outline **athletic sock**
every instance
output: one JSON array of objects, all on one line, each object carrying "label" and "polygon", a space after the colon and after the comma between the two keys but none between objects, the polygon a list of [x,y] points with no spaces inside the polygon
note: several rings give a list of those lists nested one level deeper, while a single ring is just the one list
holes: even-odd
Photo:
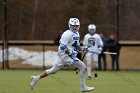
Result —
[{"label": "athletic sock", "polygon": [[38,75],[35,77],[37,81],[40,79],[40,75]]},{"label": "athletic sock", "polygon": [[85,81],[85,71],[80,71],[80,81],[81,87],[82,87],[86,86]]}]

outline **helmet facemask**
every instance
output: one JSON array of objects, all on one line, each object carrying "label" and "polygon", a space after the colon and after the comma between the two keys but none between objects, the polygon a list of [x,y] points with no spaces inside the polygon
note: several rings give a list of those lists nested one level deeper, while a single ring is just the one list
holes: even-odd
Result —
[{"label": "helmet facemask", "polygon": [[[69,23],[69,29],[74,32],[80,31],[79,30],[80,26],[80,22],[79,19],[75,18],[70,18]],[[72,29],[75,28],[77,29]]]},{"label": "helmet facemask", "polygon": [[90,34],[94,34],[96,30],[96,26],[94,24],[90,24],[88,27],[88,30]]}]

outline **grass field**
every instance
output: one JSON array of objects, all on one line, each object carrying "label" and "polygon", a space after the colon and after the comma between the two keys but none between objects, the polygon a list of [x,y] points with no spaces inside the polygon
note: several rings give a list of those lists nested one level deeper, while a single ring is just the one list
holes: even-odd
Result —
[{"label": "grass field", "polygon": [[[79,74],[77,75],[76,76],[75,71],[62,71],[62,70],[55,74],[43,79],[39,81],[35,87],[36,88],[32,91],[29,86],[30,78],[31,75],[36,75],[41,72],[43,72],[40,70],[0,70],[0,93],[80,93],[79,88]],[[140,72],[128,71],[108,71],[104,72],[99,70],[98,75],[99,73],[99,77],[96,81],[95,79],[90,80],[86,80],[87,85],[96,87],[95,88],[95,90],[90,92],[91,93],[140,93]]]}]

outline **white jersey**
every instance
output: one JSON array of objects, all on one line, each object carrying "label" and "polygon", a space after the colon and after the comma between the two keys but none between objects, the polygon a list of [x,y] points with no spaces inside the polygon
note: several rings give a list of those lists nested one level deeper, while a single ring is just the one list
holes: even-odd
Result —
[{"label": "white jersey", "polygon": [[[99,51],[98,50],[98,49],[99,46],[103,46],[103,43],[101,37],[97,34],[95,33],[94,35],[86,34],[83,41],[83,46],[84,48],[88,48],[88,50],[88,51],[93,52]],[[89,40],[92,40],[93,44],[89,47],[88,47],[89,45]]]},{"label": "white jersey", "polygon": [[[80,45],[79,40],[80,40],[80,36],[78,30],[77,32],[73,32],[70,30],[66,30],[62,35],[60,41],[59,40],[60,44],[66,45],[68,49],[75,50],[76,50],[76,46]],[[58,53],[61,54],[65,54],[65,51],[63,51],[59,48],[61,47],[59,45]]]}]

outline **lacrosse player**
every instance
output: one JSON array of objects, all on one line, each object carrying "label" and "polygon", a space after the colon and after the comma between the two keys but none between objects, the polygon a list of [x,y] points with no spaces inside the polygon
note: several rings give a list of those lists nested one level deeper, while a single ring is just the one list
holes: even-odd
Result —
[{"label": "lacrosse player", "polygon": [[[94,61],[95,69],[98,69],[98,56],[101,52],[102,51],[103,43],[100,36],[96,33],[95,34],[96,28],[97,27],[93,24],[90,24],[88,27],[88,29],[89,33],[85,35],[83,42],[83,46],[85,53],[86,51],[86,55],[87,67],[88,79],[91,79],[91,62]],[[95,70],[95,77],[97,80],[97,74]]]},{"label": "lacrosse player", "polygon": [[66,30],[62,35],[60,40],[60,44],[58,48],[58,56],[56,61],[52,68],[48,69],[42,73],[36,76],[31,76],[31,83],[30,83],[32,90],[34,86],[37,82],[39,80],[42,78],[46,77],[57,72],[59,70],[66,64],[68,65],[73,64],[79,69],[80,69],[80,91],[90,91],[94,89],[94,87],[88,87],[85,83],[85,78],[84,74],[85,76],[86,67],[84,63],[79,59],[75,56],[77,56],[77,52],[80,48],[79,39],[80,39],[79,32],[78,33],[80,26],[80,24],[79,19],[75,18],[70,18],[68,25],[69,23],[69,30]]}]

